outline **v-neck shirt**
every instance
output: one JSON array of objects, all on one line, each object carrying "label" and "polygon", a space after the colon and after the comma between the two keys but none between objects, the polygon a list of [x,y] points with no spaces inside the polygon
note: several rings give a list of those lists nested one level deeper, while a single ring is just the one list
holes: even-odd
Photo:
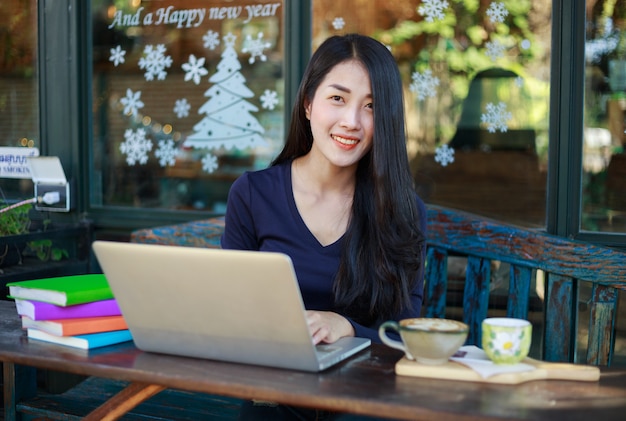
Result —
[{"label": "v-neck shirt", "polygon": [[[233,183],[229,192],[225,222],[225,229],[221,241],[222,248],[248,250],[280,252],[290,255],[297,276],[305,308],[310,310],[337,311],[333,306],[333,283],[339,266],[344,236],[324,247],[307,227],[297,208],[292,188],[291,161],[283,163],[261,170],[245,173]],[[423,285],[423,271],[412,297],[414,312],[398,315],[398,318],[418,317],[421,308]],[[349,319],[355,330],[356,336],[368,337],[376,342],[380,342],[376,326],[361,326]],[[417,197],[421,214],[426,215],[421,201]],[[420,223],[420,228],[425,228],[425,215]]]}]

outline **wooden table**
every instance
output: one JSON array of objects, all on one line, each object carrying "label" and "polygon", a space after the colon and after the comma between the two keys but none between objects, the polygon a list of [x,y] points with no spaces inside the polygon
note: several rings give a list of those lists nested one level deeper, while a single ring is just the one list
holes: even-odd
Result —
[{"label": "wooden table", "polygon": [[[17,367],[28,366],[93,376],[131,381],[123,397],[107,407],[114,410],[109,419],[113,419],[134,404],[166,387],[241,398],[274,401],[285,404],[410,420],[434,419],[441,420],[515,419],[520,420],[622,420],[626,411],[626,369],[603,369],[600,382],[555,381],[535,381],[513,386],[425,379],[397,376],[393,367],[402,354],[383,345],[376,345],[339,365],[319,374],[171,356],[141,352],[131,342],[88,352],[51,344],[28,340],[20,330],[20,325],[13,302],[0,301],[0,359],[4,364],[5,389],[12,390],[16,378],[11,378]],[[13,419],[15,401],[5,390],[5,419]],[[101,412],[93,419],[107,419]]]}]

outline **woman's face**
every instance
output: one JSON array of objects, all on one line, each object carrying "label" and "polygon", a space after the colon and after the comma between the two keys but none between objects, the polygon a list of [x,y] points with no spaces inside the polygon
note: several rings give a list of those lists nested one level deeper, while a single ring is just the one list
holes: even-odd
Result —
[{"label": "woman's face", "polygon": [[341,167],[354,166],[371,149],[373,133],[373,101],[369,74],[362,64],[354,59],[337,64],[325,77],[317,89],[311,102],[305,104],[305,113],[310,122],[313,138],[312,153],[319,153],[333,165]]}]

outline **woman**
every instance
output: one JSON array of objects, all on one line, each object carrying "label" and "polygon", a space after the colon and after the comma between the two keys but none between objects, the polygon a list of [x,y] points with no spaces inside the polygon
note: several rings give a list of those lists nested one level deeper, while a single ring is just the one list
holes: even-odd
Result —
[{"label": "woman", "polygon": [[328,38],[316,51],[309,62],[299,89],[285,147],[268,169],[245,174],[235,181],[229,193],[225,230],[222,240],[222,248],[283,252],[291,257],[298,277],[313,341],[331,343],[344,336],[361,336],[379,342],[377,327],[385,320],[419,317],[422,303],[426,216],[424,205],[413,189],[406,150],[402,85],[396,62],[386,47],[376,40],[362,35],[351,34]]}]

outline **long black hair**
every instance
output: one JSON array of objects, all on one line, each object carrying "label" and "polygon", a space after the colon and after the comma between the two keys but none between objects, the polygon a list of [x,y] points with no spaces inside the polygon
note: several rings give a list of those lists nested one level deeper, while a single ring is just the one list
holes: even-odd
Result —
[{"label": "long black hair", "polygon": [[416,198],[406,150],[405,123],[402,84],[397,64],[388,49],[377,40],[363,35],[350,34],[331,37],[324,41],[314,53],[305,71],[296,97],[285,147],[274,161],[274,165],[305,155],[311,150],[313,139],[310,123],[305,114],[305,104],[312,101],[316,91],[326,75],[338,64],[346,61],[357,60],[367,69],[370,77],[374,108],[374,132],[371,150],[359,161],[356,173],[356,183],[350,221],[344,240],[342,257],[334,285],[335,310],[363,324],[369,325],[391,317],[410,307],[410,295],[415,286],[417,273],[423,265],[422,256],[424,237],[418,226],[419,217]]}]

